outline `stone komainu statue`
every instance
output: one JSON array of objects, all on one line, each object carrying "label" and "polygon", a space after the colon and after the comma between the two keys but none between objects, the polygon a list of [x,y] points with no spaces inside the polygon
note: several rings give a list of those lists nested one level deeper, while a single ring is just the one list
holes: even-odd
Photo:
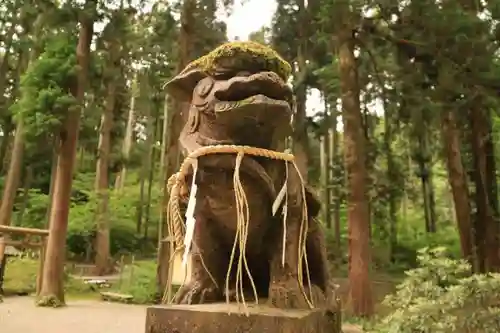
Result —
[{"label": "stone komainu statue", "polygon": [[[282,308],[306,308],[328,301],[329,280],[323,232],[315,218],[320,209],[320,204],[310,189],[306,188],[292,160],[279,159],[264,149],[275,151],[283,149],[285,139],[290,133],[294,99],[292,90],[286,83],[291,71],[290,65],[270,48],[253,42],[235,42],[223,45],[189,65],[167,84],[168,93],[180,102],[188,102],[190,106],[179,141],[185,155],[192,155],[203,150],[183,175],[177,174],[169,208],[171,217],[179,231],[180,216],[190,210],[182,236],[187,236],[187,245],[191,250],[191,281],[179,290],[175,298],[175,303],[190,304],[256,298],[267,298],[270,304]],[[228,147],[211,154],[211,146]],[[181,213],[172,211],[176,206],[175,200],[180,201]],[[260,148],[261,153],[251,154],[249,147]]]}]

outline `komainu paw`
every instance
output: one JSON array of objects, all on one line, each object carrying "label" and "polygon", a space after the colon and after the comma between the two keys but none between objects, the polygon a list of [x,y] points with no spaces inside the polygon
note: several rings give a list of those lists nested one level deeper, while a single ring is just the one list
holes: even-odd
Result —
[{"label": "komainu paw", "polygon": [[298,281],[292,279],[282,282],[276,282],[271,285],[269,292],[269,301],[270,305],[278,308],[287,309],[309,309],[310,306],[305,296],[307,296],[307,290],[301,287]]},{"label": "komainu paw", "polygon": [[201,304],[215,302],[221,300],[221,295],[218,288],[214,286],[212,282],[193,281],[187,285],[182,287],[181,288],[176,296],[175,303],[178,304]]}]

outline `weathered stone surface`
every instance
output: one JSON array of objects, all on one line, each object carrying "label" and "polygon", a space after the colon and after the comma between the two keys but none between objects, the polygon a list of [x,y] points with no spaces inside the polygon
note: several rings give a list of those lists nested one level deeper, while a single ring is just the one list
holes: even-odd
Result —
[{"label": "weathered stone surface", "polygon": [[284,310],[261,305],[248,305],[248,317],[241,311],[243,306],[234,304],[217,303],[213,304],[154,306],[147,309],[146,333],[324,333],[341,333],[340,324],[340,314],[319,309],[311,310]]}]

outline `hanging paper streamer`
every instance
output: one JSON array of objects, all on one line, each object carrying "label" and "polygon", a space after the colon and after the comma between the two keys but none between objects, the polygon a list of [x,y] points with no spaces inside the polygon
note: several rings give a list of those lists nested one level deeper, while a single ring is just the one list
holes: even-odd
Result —
[{"label": "hanging paper streamer", "polygon": [[197,159],[194,159],[192,163],[193,175],[190,193],[189,199],[185,216],[186,216],[186,233],[184,239],[184,243],[185,247],[182,260],[182,266],[185,267],[187,263],[188,258],[194,233],[196,220],[194,214],[196,203],[196,195],[197,189],[196,180],[197,170],[198,166]]}]

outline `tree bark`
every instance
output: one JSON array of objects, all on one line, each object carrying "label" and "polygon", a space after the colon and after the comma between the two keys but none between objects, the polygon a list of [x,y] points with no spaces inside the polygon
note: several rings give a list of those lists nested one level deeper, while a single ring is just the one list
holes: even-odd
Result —
[{"label": "tree bark", "polygon": [[135,72],[131,88],[130,106],[128,116],[125,135],[123,140],[122,153],[123,163],[120,174],[118,175],[116,185],[115,183],[115,188],[119,190],[123,189],[125,182],[128,166],[133,139],[134,133],[135,113],[137,94],[138,77],[137,72]]},{"label": "tree bark", "polygon": [[395,163],[391,144],[393,139],[392,128],[392,119],[389,108],[390,108],[384,98],[384,123],[385,127],[384,134],[384,145],[387,162],[387,171],[386,175],[388,183],[387,198],[389,225],[389,233],[390,257],[392,261],[394,257],[394,251],[397,245],[397,225],[396,204],[396,200],[393,189],[391,189],[394,185],[393,181],[395,177]]},{"label": "tree bark", "polygon": [[333,199],[333,214],[335,238],[335,246],[337,251],[340,251],[341,247],[341,221],[340,217],[341,201],[341,190],[343,183],[337,166],[342,158],[339,153],[339,137],[337,129],[338,117],[337,104],[336,104],[331,106],[332,110],[332,127],[329,131],[330,145],[332,162],[330,167],[332,175],[333,183],[332,195]]},{"label": "tree bark", "polygon": [[[64,277],[64,267],[69,210],[73,176],[73,171],[77,147],[81,109],[87,84],[91,42],[93,33],[93,18],[89,17],[85,12],[81,12],[79,38],[76,53],[78,66],[77,75],[77,84],[71,88],[71,92],[75,97],[79,105],[68,111],[60,137],[60,148],[56,168],[56,177],[54,187],[54,195],[50,218],[50,233],[48,237],[43,278],[38,304],[42,306],[59,306],[65,304],[63,283]],[[96,7],[95,1],[86,1],[86,7]]]},{"label": "tree bark", "polygon": [[45,222],[46,228],[49,228],[51,210],[53,199],[54,190],[56,175],[57,168],[58,154],[59,149],[58,144],[58,140],[54,140],[54,148],[52,153],[51,170],[50,180],[49,191],[49,198],[48,206],[46,211]]},{"label": "tree bark", "polygon": [[349,260],[349,271],[350,295],[354,316],[367,317],[372,315],[374,311],[371,282],[369,277],[370,257],[369,214],[367,195],[367,175],[365,159],[365,137],[363,133],[362,115],[360,107],[358,73],[357,64],[354,54],[354,42],[351,28],[347,25],[342,28],[338,35],[340,83],[342,96],[342,100],[344,131],[344,153],[346,170],[348,177],[348,198]]},{"label": "tree bark", "polygon": [[443,140],[446,158],[446,163],[448,171],[448,180],[452,191],[455,213],[459,234],[462,253],[463,257],[472,263],[472,256],[473,252],[471,216],[470,198],[466,175],[462,161],[461,150],[460,134],[456,123],[454,114],[448,110],[443,110],[442,115],[442,128]]},{"label": "tree bark", "polygon": [[0,144],[0,174],[4,174],[6,169],[8,170],[7,162],[11,163],[10,160],[7,160],[7,153],[9,149],[11,142],[12,131],[15,130],[14,125],[10,116],[4,118],[2,126],[2,138]]},{"label": "tree bark", "polygon": [[480,107],[471,109],[470,115],[472,131],[471,132],[471,145],[473,153],[474,165],[474,170],[473,174],[475,186],[476,214],[474,226],[474,234],[476,249],[476,258],[478,262],[478,269],[480,272],[493,271],[498,271],[500,267],[499,238],[498,236],[499,228],[494,205],[491,203],[498,198],[492,198],[488,183],[495,180],[488,177],[488,168],[491,168],[490,162],[487,155],[493,153],[487,149],[491,146],[487,141],[491,139],[491,135],[489,123],[491,120],[488,112],[481,108],[481,102],[474,104]]},{"label": "tree bark", "polygon": [[168,127],[169,123],[168,118],[169,120],[169,101],[168,94],[165,94],[163,109],[163,118],[162,137],[162,141],[160,159],[160,171],[161,175],[160,179],[165,182],[168,179],[165,179],[165,167],[166,149],[166,145],[168,141],[169,128]]},{"label": "tree bark", "polygon": [[18,22],[13,21],[11,24],[5,35],[1,38],[4,42],[3,55],[2,59],[0,62],[0,104],[3,104],[4,98],[4,93],[6,86],[8,78],[7,76],[9,68],[9,63],[11,52],[12,45],[14,40],[13,38],[15,33]]},{"label": "tree bark", "polygon": [[0,225],[10,225],[11,222],[12,212],[21,176],[22,164],[24,150],[23,133],[23,128],[22,119],[18,123],[14,138],[13,148],[9,165],[9,167],[4,187],[2,199],[0,206]]},{"label": "tree bark", "polygon": [[155,145],[158,128],[158,119],[156,116],[155,119],[151,119],[151,127],[149,131],[148,138],[148,155],[147,170],[148,184],[146,196],[146,204],[144,214],[144,225],[143,236],[145,242],[147,239],[149,230],[150,218],[151,203],[153,183],[154,179],[156,150],[154,146]]},{"label": "tree bark", "polygon": [[111,146],[111,132],[113,124],[113,112],[115,107],[116,93],[116,87],[114,79],[111,77],[108,83],[106,103],[102,117],[98,147],[98,156],[96,168],[95,189],[97,196],[98,204],[96,220],[97,220],[96,248],[95,265],[95,275],[107,275],[110,271],[109,263],[110,255],[110,231],[108,211],[109,195],[109,158]]},{"label": "tree bark", "polygon": [[308,73],[307,62],[308,35],[306,27],[309,17],[308,13],[309,11],[304,0],[298,1],[298,13],[299,17],[298,21],[299,41],[296,58],[298,66],[298,71],[295,75],[297,76],[295,91],[296,99],[296,112],[294,116],[293,143],[293,151],[296,158],[297,166],[302,176],[306,181],[308,178],[308,172],[310,149],[309,140],[307,130],[306,104],[307,98],[307,92],[306,77]]}]

